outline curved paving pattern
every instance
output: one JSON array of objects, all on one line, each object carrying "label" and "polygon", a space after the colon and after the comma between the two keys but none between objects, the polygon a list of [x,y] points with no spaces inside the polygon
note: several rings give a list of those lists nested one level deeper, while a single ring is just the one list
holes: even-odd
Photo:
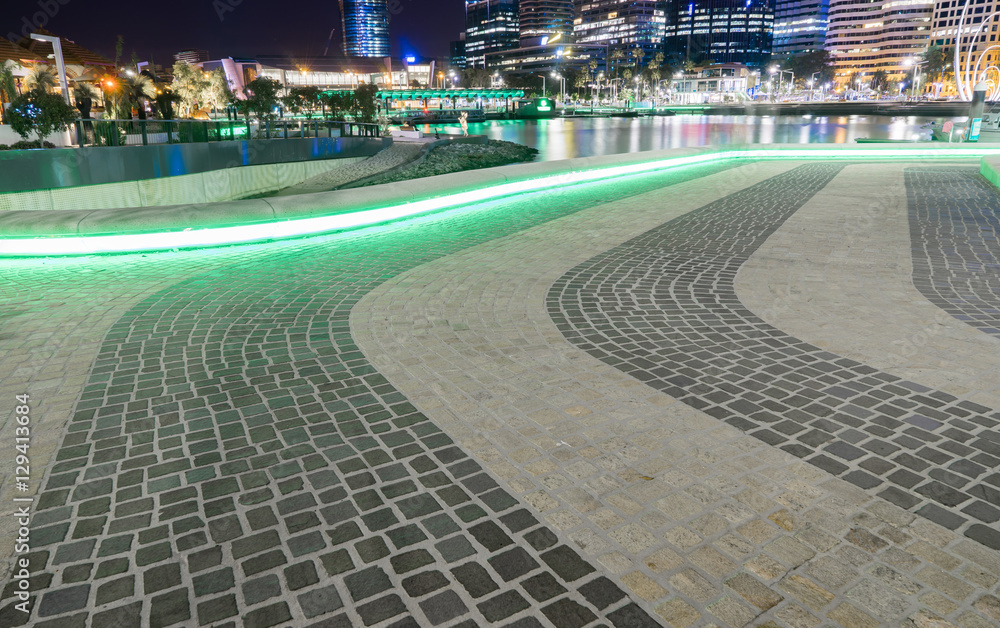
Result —
[{"label": "curved paving pattern", "polygon": [[[547,316],[546,294],[554,281],[581,262],[683,214],[796,166],[783,161],[757,164],[694,182],[604,205],[424,264],[381,284],[353,308],[351,322],[359,346],[385,376],[435,422],[486,465],[515,494],[566,535],[582,554],[606,566],[671,625],[840,626],[925,625],[935,613],[965,628],[992,626],[992,592],[1000,575],[1000,554],[903,510],[643,384],[570,344]],[[870,206],[870,189],[826,186],[819,196],[846,213]],[[875,180],[902,180],[902,166],[863,166]],[[909,259],[909,243],[904,210],[900,251]],[[855,172],[837,177],[852,182]]]},{"label": "curved paving pattern", "polygon": [[862,165],[849,166],[820,193],[786,221],[741,267],[736,279],[737,296],[747,308],[770,325],[811,344],[906,379],[995,409],[1000,407],[1000,338],[992,338],[952,318],[924,297],[914,285],[905,173],[910,164],[900,163],[891,168]]},{"label": "curved paving pattern", "polygon": [[[619,628],[658,625],[616,585],[541,524],[377,372],[356,348],[347,323],[351,308],[364,293],[403,270],[454,251],[572,213],[612,196],[624,197],[714,170],[704,169],[633,179],[628,190],[587,187],[548,193],[527,212],[518,199],[479,212],[424,220],[418,231],[392,227],[370,235],[275,248],[281,253],[207,272],[143,299],[110,329],[48,475],[32,520],[32,586],[38,593],[30,623],[39,626],[301,625],[583,626],[603,621]],[[2,616],[6,626],[25,623],[6,603]]]},{"label": "curved paving pattern", "polygon": [[574,268],[551,288],[550,315],[569,340],[600,359],[668,394],[881,497],[991,547],[1000,549],[1000,535],[992,524],[999,520],[1000,454],[1000,412],[904,380],[812,346],[768,325],[739,303],[732,281],[744,261],[791,215],[835,176],[842,166],[808,165],[754,186],[670,222]]},{"label": "curved paving pattern", "polygon": [[914,169],[907,170],[906,183],[909,194],[911,234],[913,241],[913,280],[918,289],[933,303],[951,315],[984,333],[1000,338],[1000,201],[995,188],[975,170],[951,168],[941,169]]}]

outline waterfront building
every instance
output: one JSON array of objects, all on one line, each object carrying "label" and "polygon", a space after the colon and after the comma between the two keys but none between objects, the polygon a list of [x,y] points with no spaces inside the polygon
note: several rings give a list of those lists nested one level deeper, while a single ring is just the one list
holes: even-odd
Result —
[{"label": "waterfront building", "polygon": [[520,0],[519,18],[521,46],[530,45],[538,38],[546,38],[550,40],[557,40],[562,43],[571,43],[573,34],[574,5],[573,0]]},{"label": "waterfront building", "polygon": [[823,50],[829,21],[829,0],[776,0],[774,18],[772,54],[776,56],[786,56]]},{"label": "waterfront building", "polygon": [[760,73],[743,64],[729,63],[710,65],[696,72],[686,72],[674,79],[671,85],[673,103],[682,105],[729,102],[740,102],[750,99],[753,91],[759,82]]},{"label": "waterfront building", "polygon": [[466,0],[466,39],[465,50],[467,67],[485,67],[486,53],[509,50],[519,46],[520,29],[519,24],[519,0]]},{"label": "waterfront building", "polygon": [[825,42],[826,49],[830,52],[835,70],[835,81],[840,86],[846,86],[855,74],[864,81],[869,80],[876,70],[885,70],[893,82],[902,79],[910,69],[906,60],[917,58],[929,46],[935,0],[877,0],[861,3],[854,0],[829,0],[829,25]]},{"label": "waterfront building", "polygon": [[[661,0],[592,0],[588,2],[577,2],[574,20],[574,36],[576,43],[603,46],[607,52],[616,49],[621,49],[631,56],[636,49],[642,49],[645,60],[662,51],[665,31],[665,8],[667,3]],[[623,60],[622,63],[630,64],[632,60]]]},{"label": "waterfront building", "polygon": [[389,31],[390,18],[387,0],[340,0],[340,7],[342,22],[344,55],[355,57],[386,57],[390,56]]},{"label": "waterfront building", "polygon": [[765,65],[770,60],[773,36],[774,0],[691,0],[687,2],[671,2],[667,11],[665,51],[668,57],[678,61],[690,60],[696,62],[707,60],[717,63],[738,63],[753,67]]}]

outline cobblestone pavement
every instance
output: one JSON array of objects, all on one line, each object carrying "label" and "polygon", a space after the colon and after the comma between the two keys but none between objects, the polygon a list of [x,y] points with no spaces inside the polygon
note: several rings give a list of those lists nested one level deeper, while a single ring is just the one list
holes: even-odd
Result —
[{"label": "cobblestone pavement", "polygon": [[[769,163],[672,188],[668,202],[657,192],[587,211],[416,268],[378,287],[356,306],[351,319],[361,347],[382,372],[437,423],[507,483],[513,493],[534,506],[554,526],[569,535],[583,554],[606,566],[671,625],[898,625],[909,619],[926,626],[936,614],[962,626],[992,626],[998,619],[990,613],[1000,569],[997,553],[763,443],[587,355],[568,342],[546,314],[548,289],[571,268],[648,230],[762,179],[779,175],[791,166]],[[871,190],[856,178],[882,189],[887,178],[902,177],[902,167],[853,166],[827,186],[835,188],[824,202],[830,212],[843,213],[870,206]],[[813,214],[787,238],[795,241]],[[909,259],[909,241],[902,242],[902,253]],[[905,196],[900,215],[905,230]]]},{"label": "cobblestone pavement", "polygon": [[[732,281],[737,267],[795,211],[842,174],[840,166],[773,164],[721,166],[631,178],[626,185],[595,184],[505,200],[471,213],[455,212],[363,233],[204,253],[121,257],[51,264],[11,263],[0,280],[16,294],[6,329],[33,330],[31,319],[97,290],[98,323],[57,317],[31,340],[0,337],[0,349],[20,357],[0,363],[25,391],[54,373],[26,372],[27,356],[56,341],[75,357],[57,376],[77,401],[48,468],[31,520],[33,616],[24,618],[13,609],[13,582],[4,589],[0,624],[48,626],[487,626],[818,625],[824,621],[849,626],[950,621],[961,626],[988,626],[1000,621],[1000,557],[966,505],[934,507],[964,520],[955,533],[926,518],[936,497],[902,486],[901,494],[922,499],[923,518],[821,469],[719,420],[684,397],[679,403],[647,377],[598,361],[546,315],[546,297],[572,285],[560,276],[613,259],[629,274],[628,255],[690,254],[671,276],[702,263],[696,298],[682,302],[692,316],[709,293],[738,314],[729,343],[767,327],[739,304]],[[843,383],[867,381],[874,375],[852,361],[831,370]],[[916,389],[889,397],[931,406]],[[990,440],[990,426],[976,424],[968,441]],[[770,337],[800,349],[806,344],[771,328]],[[622,297],[606,287],[585,305]],[[883,440],[914,438],[899,424]],[[676,327],[713,336],[681,316]],[[761,358],[787,365],[770,344]],[[648,347],[623,344],[628,361]],[[641,320],[622,320],[620,341]],[[949,411],[969,404],[957,397],[940,405]],[[837,359],[816,348],[814,365]],[[61,410],[52,409],[47,431],[57,428]],[[882,388],[904,381],[883,373]],[[84,329],[85,339],[60,341]],[[930,435],[944,427],[920,425]]]},{"label": "cobblestone pavement", "polygon": [[[615,626],[656,625],[642,609],[515,501],[386,381],[353,345],[346,318],[359,297],[383,280],[422,262],[573,212],[599,201],[592,189],[581,188],[546,197],[544,205],[525,213],[515,199],[478,212],[424,220],[419,228],[394,227],[351,236],[248,249],[247,253],[208,253],[219,265],[208,273],[192,273],[211,264],[194,253],[165,258],[193,276],[138,300],[108,330],[47,476],[32,519],[32,586],[40,592],[31,620],[5,605],[3,622],[61,625],[66,622],[123,625],[222,625],[232,617],[244,626],[306,625],[322,618],[326,625],[406,625],[406,616],[417,617],[420,625],[458,624],[585,625],[602,618]],[[13,286],[45,285],[46,267],[18,262],[5,277]],[[639,190],[705,174],[693,169],[638,181]],[[153,283],[164,278],[149,265]],[[116,263],[96,259],[99,270]],[[636,190],[610,192],[626,198]]]},{"label": "cobblestone pavement", "polygon": [[936,170],[914,169],[907,173],[908,185],[912,191],[910,219],[914,245],[914,284],[933,303],[956,318],[988,334],[1000,337],[1000,215],[1000,205],[993,187],[974,170],[959,172],[952,168]]}]

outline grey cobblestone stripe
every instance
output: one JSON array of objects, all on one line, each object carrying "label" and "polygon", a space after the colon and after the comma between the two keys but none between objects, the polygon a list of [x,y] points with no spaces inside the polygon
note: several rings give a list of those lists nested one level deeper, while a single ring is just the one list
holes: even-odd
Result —
[{"label": "grey cobblestone stripe", "polygon": [[1000,518],[1000,412],[896,377],[805,343],[771,326],[745,308],[736,295],[732,283],[741,265],[771,233],[838,173],[842,165],[805,165],[672,221],[576,267],[551,287],[549,313],[567,339],[599,359],[674,397],[883,498],[993,548],[1000,548],[1000,536],[995,525]]},{"label": "grey cobblestone stripe", "polygon": [[985,333],[1000,337],[1000,201],[995,188],[974,169],[944,168],[933,169],[913,168],[906,171],[913,258],[913,284],[933,303],[952,316]]},{"label": "grey cobblestone stripe", "polygon": [[3,590],[2,625],[233,626],[555,626],[613,625],[617,628],[659,625],[611,581],[536,520],[369,364],[352,340],[347,317],[359,297],[389,277],[428,260],[604,202],[731,167],[715,167],[644,177],[597,195],[587,188],[548,192],[545,205],[525,212],[517,198],[471,214],[457,214],[426,221],[418,229],[392,228],[372,235],[274,247],[273,253],[200,275],[142,300],[110,329],[39,497],[32,523],[34,612],[29,619],[12,611],[13,584]]}]

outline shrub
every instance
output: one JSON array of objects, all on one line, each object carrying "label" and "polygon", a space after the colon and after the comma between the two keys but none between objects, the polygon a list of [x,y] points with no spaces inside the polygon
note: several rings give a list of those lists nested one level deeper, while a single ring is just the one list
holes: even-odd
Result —
[{"label": "shrub", "polygon": [[34,89],[14,99],[7,110],[7,116],[12,129],[26,141],[32,133],[37,135],[39,143],[54,132],[66,128],[76,117],[76,109],[67,104],[61,95],[51,94],[38,89]]}]

